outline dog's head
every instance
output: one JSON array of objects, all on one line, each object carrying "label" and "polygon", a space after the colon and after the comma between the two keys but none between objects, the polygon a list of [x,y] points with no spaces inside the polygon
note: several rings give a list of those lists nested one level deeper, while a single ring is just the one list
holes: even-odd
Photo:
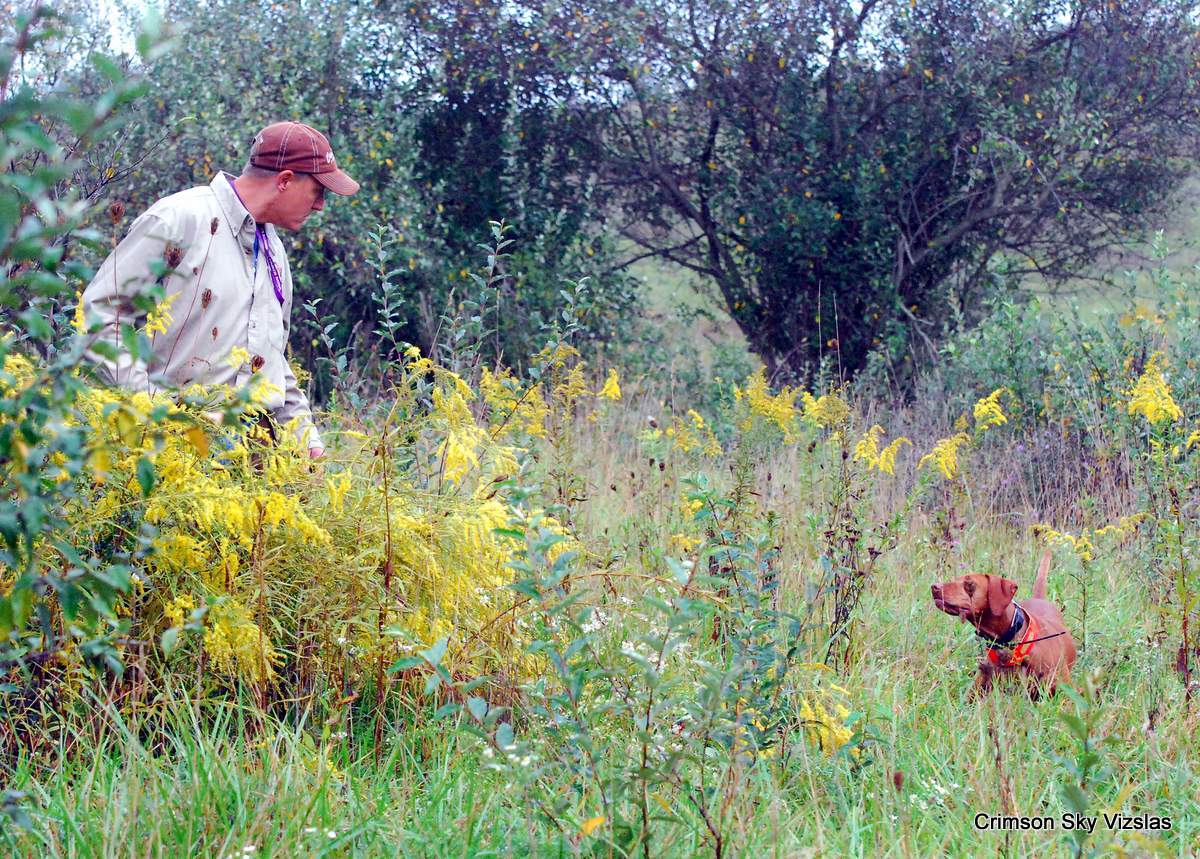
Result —
[{"label": "dog's head", "polygon": [[1001,577],[988,574],[968,574],[949,581],[931,586],[932,595],[936,608],[950,615],[959,617],[975,625],[984,617],[1000,617],[1013,599],[1017,590],[1017,583]]}]

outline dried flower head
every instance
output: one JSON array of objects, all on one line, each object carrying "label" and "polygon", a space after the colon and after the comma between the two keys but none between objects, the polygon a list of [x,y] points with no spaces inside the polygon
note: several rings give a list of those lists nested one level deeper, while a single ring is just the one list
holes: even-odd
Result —
[{"label": "dried flower head", "polygon": [[108,212],[110,219],[114,225],[119,223],[124,217],[126,210],[125,204],[120,201],[113,201],[108,208]]},{"label": "dried flower head", "polygon": [[218,217],[213,217],[210,223],[210,234],[215,235],[218,229],[219,221]]},{"label": "dried flower head", "polygon": [[164,258],[170,270],[175,270],[180,264],[183,257],[183,249],[173,244],[167,244],[164,253]]}]

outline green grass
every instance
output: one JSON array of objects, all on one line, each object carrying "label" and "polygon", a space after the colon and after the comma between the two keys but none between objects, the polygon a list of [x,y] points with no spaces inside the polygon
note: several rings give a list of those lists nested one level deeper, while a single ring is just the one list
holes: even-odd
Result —
[{"label": "green grass", "polygon": [[[596,812],[582,779],[556,785],[578,804],[562,833],[544,819],[506,773],[490,766],[478,739],[433,716],[434,702],[394,716],[377,761],[368,724],[325,742],[331,727],[299,718],[266,721],[238,698],[198,702],[165,687],[155,690],[142,715],[112,713],[99,699],[80,702],[91,718],[72,722],[74,733],[55,750],[6,761],[5,790],[20,792],[28,829],[10,820],[0,828],[0,852],[19,857],[567,856],[620,854],[608,823],[581,837],[578,823]],[[1059,815],[1066,809],[1059,794],[1079,745],[1062,717],[1077,712],[1069,694],[1033,702],[1020,693],[996,692],[981,703],[967,698],[981,647],[970,629],[933,608],[929,593],[939,555],[928,499],[913,509],[898,541],[875,569],[856,617],[854,659],[837,681],[848,689],[860,732],[859,751],[827,756],[805,742],[793,743],[787,759],[765,758],[736,772],[726,855],[796,857],[1028,856],[1068,854],[1066,832],[978,832],[975,814]],[[1050,575],[1051,598],[1062,605],[1081,652],[1073,680],[1094,679],[1100,716],[1091,740],[1110,770],[1091,787],[1094,813],[1119,810],[1168,816],[1173,829],[1141,836],[1099,828],[1089,845],[1103,855],[1193,855],[1200,851],[1200,700],[1189,707],[1173,664],[1177,625],[1148,588],[1149,551],[1143,538],[1099,556],[1090,567],[1085,625],[1083,567],[1061,550]],[[629,574],[661,573],[661,551],[680,522],[678,509],[683,477],[702,469],[718,485],[729,478],[730,457],[698,464],[672,455],[664,465],[650,460],[637,437],[651,414],[666,422],[664,386],[627,385],[625,399],[595,423],[579,419],[563,463],[586,487],[570,516],[595,565],[604,559]],[[783,609],[802,611],[805,591],[818,579],[824,514],[830,503],[825,468],[805,445],[777,445],[755,465],[755,503],[775,513]],[[950,553],[954,570],[1003,573],[1029,594],[1038,555],[1027,528],[1039,519],[1038,498],[1019,509],[1003,508],[994,463],[1004,463],[1007,428],[989,431],[990,454],[966,465],[970,488],[956,511],[966,525]],[[712,844],[692,804],[676,790],[652,819],[649,856],[713,856]],[[899,422],[914,441],[896,480],[877,479],[872,525],[882,521],[912,483],[915,459],[936,439],[934,427],[911,427],[899,416],[871,416]],[[703,307],[706,297],[693,283],[656,270],[654,312],[669,315],[676,304]],[[615,641],[645,632],[617,596],[638,597],[638,591],[623,583],[611,593],[598,586],[581,594],[622,618]],[[633,734],[613,752],[627,758],[637,742]],[[611,730],[598,712],[595,731]],[[1122,461],[1133,469],[1136,450]]]},{"label": "green grass", "polygon": [[[271,723],[261,728],[232,706],[200,706],[169,695],[159,703],[168,721],[140,728],[111,714],[98,734],[57,759],[18,762],[7,787],[27,793],[32,823],[29,833],[8,824],[0,838],[8,855],[36,857],[213,856],[573,856],[571,840],[555,834],[500,776],[483,766],[477,741],[422,716],[396,723],[378,765],[370,751],[369,730],[335,745],[327,760],[314,753],[315,726]],[[1004,778],[1012,797],[1011,814],[1058,816],[1064,810],[1057,791],[1066,774],[1060,759],[1073,755],[1073,742],[1058,714],[1074,710],[1067,695],[1031,703],[1025,695],[997,692],[979,705],[966,699],[980,647],[968,627],[934,610],[929,597],[927,525],[920,517],[875,576],[861,610],[856,662],[840,682],[849,689],[869,740],[860,754],[828,757],[801,743],[785,766],[773,762],[744,771],[731,833],[731,855],[798,856],[1062,855],[1065,833],[981,833],[972,826],[975,813],[1004,814]],[[1132,553],[1122,552],[1094,564],[1086,645],[1073,672],[1077,683],[1094,672],[1103,714],[1097,734],[1113,744],[1102,752],[1113,773],[1096,785],[1096,811],[1115,810],[1114,799],[1128,790],[1122,809],[1170,816],[1174,828],[1155,842],[1099,829],[1092,845],[1111,856],[1119,842],[1136,855],[1189,855],[1200,847],[1200,756],[1195,705],[1188,711],[1167,647],[1146,644],[1157,623]],[[973,527],[964,535],[963,567],[1009,575],[1028,593],[1037,552],[1018,529]],[[653,856],[711,855],[700,820],[676,797],[672,815],[655,822]],[[1061,603],[1082,646],[1082,586],[1076,561],[1060,557],[1050,578],[1051,597]],[[784,533],[796,542],[803,530],[799,502],[785,509]],[[603,828],[586,845],[605,854]],[[803,585],[796,572],[784,584],[792,595]],[[625,507],[627,518],[657,515]],[[609,501],[604,517],[621,516]]]}]

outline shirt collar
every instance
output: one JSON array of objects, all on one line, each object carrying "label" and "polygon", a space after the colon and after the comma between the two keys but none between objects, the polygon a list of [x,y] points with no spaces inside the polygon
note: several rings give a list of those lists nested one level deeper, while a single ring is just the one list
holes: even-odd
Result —
[{"label": "shirt collar", "polygon": [[234,177],[224,171],[219,171],[210,184],[222,212],[235,238],[245,242],[247,234],[251,243],[257,225],[252,216],[240,200],[231,183]]}]

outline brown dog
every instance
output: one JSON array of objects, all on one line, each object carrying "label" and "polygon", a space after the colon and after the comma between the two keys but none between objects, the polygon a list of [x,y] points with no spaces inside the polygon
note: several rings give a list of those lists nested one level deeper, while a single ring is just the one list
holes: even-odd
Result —
[{"label": "brown dog", "polygon": [[979,574],[966,575],[945,583],[932,585],[932,597],[937,608],[974,626],[977,634],[991,644],[980,666],[973,694],[980,695],[989,691],[996,676],[1022,672],[1029,681],[1028,686],[1031,698],[1036,700],[1041,687],[1053,696],[1058,683],[1069,681],[1069,671],[1075,660],[1075,647],[1058,608],[1046,599],[1046,582],[1052,554],[1048,549],[1042,558],[1033,590],[1033,597],[1018,604],[1013,599],[1017,589],[1017,583],[998,576]]}]

